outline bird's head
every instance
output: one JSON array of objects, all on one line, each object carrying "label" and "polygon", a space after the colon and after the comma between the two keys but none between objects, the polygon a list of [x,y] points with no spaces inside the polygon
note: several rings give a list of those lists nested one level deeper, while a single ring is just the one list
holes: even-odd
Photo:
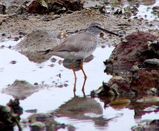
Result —
[{"label": "bird's head", "polygon": [[121,37],[119,34],[112,32],[101,27],[103,26],[99,23],[93,22],[95,23],[91,23],[87,29],[88,31],[96,35],[101,34],[99,33],[104,32],[114,35]]}]

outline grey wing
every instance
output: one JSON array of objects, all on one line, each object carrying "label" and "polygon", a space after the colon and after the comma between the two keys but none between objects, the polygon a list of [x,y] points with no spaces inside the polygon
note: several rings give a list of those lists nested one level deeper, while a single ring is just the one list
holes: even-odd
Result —
[{"label": "grey wing", "polygon": [[76,39],[78,36],[79,35],[75,35],[71,36],[67,38],[66,39],[64,42],[54,48],[53,51],[58,52],[67,51],[68,52],[72,51],[76,52],[80,50],[79,49],[77,45],[78,45],[77,42],[78,44],[78,40]]},{"label": "grey wing", "polygon": [[65,41],[53,49],[53,51],[58,52],[66,51],[69,52],[77,52],[81,50],[85,50],[87,48],[85,47],[90,47],[95,45],[96,43],[96,38],[92,35],[88,33],[84,32],[82,33],[78,33],[80,34],[73,35],[67,38],[66,39]]},{"label": "grey wing", "polygon": [[66,40],[55,49],[55,51],[71,51],[78,52],[80,50],[85,50],[87,46],[87,48],[88,48],[92,46],[94,47],[97,43],[96,42],[96,37],[93,35],[89,33],[85,32],[81,33],[78,34],[74,35],[73,35]]}]

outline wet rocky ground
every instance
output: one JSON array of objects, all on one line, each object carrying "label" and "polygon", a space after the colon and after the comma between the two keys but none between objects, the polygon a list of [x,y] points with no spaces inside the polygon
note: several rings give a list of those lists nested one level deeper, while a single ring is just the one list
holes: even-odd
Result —
[{"label": "wet rocky ground", "polygon": [[[49,131],[58,130],[67,130],[71,131],[78,130],[109,130],[107,131],[123,130],[127,131],[132,130],[157,130],[159,117],[158,110],[159,100],[158,96],[159,82],[159,16],[159,0],[126,1],[104,1],[88,0],[90,1],[66,0],[62,1],[58,0],[43,1],[39,2],[35,1],[19,1],[12,0],[6,1],[0,0],[0,59],[2,60],[0,66],[1,86],[1,108],[0,106],[1,120],[0,129],[5,130],[26,130],[37,131],[45,130]],[[92,22],[98,22],[105,28],[121,35],[122,38],[112,36],[104,33],[100,34],[98,47],[91,57],[86,59],[84,67],[88,73],[88,76],[85,87],[85,91],[83,94],[80,88],[83,83],[83,76],[79,73],[77,64],[78,80],[77,78],[79,89],[76,93],[73,93],[73,88],[74,83],[69,61],[64,61],[57,57],[52,57],[52,54],[45,54],[40,52],[52,49],[65,40],[68,36],[73,35],[86,29]],[[123,121],[130,121],[124,127]]]}]

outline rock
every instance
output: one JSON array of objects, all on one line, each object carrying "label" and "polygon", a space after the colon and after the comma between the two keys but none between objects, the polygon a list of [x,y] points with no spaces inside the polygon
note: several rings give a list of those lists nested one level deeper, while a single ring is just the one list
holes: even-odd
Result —
[{"label": "rock", "polygon": [[31,1],[33,2],[28,6],[28,12],[31,13],[37,13],[41,14],[49,12],[48,11],[48,9],[40,4],[39,2],[34,0],[35,1]]},{"label": "rock", "polygon": [[150,42],[149,46],[149,50],[154,53],[152,54],[155,55],[156,58],[159,58],[159,41],[152,41],[154,42]]},{"label": "rock", "polygon": [[131,98],[136,97],[136,93],[133,89],[132,87],[131,89],[130,81],[129,79],[123,78],[119,76],[119,77],[114,76],[116,77],[111,79],[110,79],[108,83],[103,83],[101,87],[95,91],[91,92],[91,96],[94,95],[94,96],[103,97],[110,97],[114,98],[119,97],[124,97]]},{"label": "rock", "polygon": [[142,0],[141,3],[141,4],[146,5],[151,5],[155,4],[156,1],[154,0]]},{"label": "rock", "polygon": [[27,109],[29,110],[25,110],[25,112],[30,113],[37,113],[37,109]]},{"label": "rock", "polygon": [[42,1],[38,1],[34,0],[28,7],[28,12],[31,13],[37,13],[41,14],[45,13],[54,12],[56,14],[60,14],[66,12],[66,13],[71,11],[75,11],[83,9],[83,2],[82,4],[81,0],[62,0],[64,1],[58,0],[51,0],[47,1],[43,0],[43,3]]},{"label": "rock", "polygon": [[159,6],[155,6],[151,9],[153,9],[153,12],[159,14]]},{"label": "rock", "polygon": [[8,85],[8,87],[3,89],[2,92],[3,93],[5,93],[12,96],[16,99],[18,99],[22,100],[26,98],[32,94],[38,91],[39,90],[38,86],[35,86],[25,81],[17,80],[11,85]]},{"label": "rock", "polygon": [[7,14],[13,15],[14,14],[21,15],[25,13],[26,15],[27,13],[27,11],[25,7],[18,5],[12,5],[8,7],[7,10]]},{"label": "rock", "polygon": [[125,98],[126,99],[122,98],[117,98],[119,99],[116,99],[110,102],[112,103],[108,104],[115,109],[120,109],[125,108],[132,102],[130,100]]},{"label": "rock", "polygon": [[5,14],[6,12],[6,6],[5,5],[0,3],[0,14]]},{"label": "rock", "polygon": [[45,124],[41,122],[35,122],[30,125],[31,131],[43,131],[45,127]]},{"label": "rock", "polygon": [[67,125],[63,123],[61,124],[55,121],[54,119],[53,112],[52,114],[48,113],[45,114],[41,113],[37,113],[39,114],[34,114],[32,115],[28,118],[30,123],[30,127],[31,131],[43,131],[43,129],[47,130],[48,131],[55,131],[59,129],[63,129],[67,128],[67,130],[72,129],[70,130],[75,131],[75,127],[74,127],[71,125]]},{"label": "rock", "polygon": [[104,96],[109,97],[115,97],[119,95],[116,91],[117,90],[110,89],[110,87],[108,83],[105,83],[103,82],[102,86],[101,86],[96,90],[91,91],[91,95],[90,93],[91,97],[106,97]]},{"label": "rock", "polygon": [[[137,95],[158,95],[159,91],[159,85],[158,87],[159,79],[159,74],[158,70],[159,66],[159,46],[158,37],[151,34],[147,32],[135,32],[125,37],[125,40],[118,44],[116,48],[113,51],[109,59],[104,62],[106,66],[105,72],[113,75],[112,79],[110,79],[108,83],[107,83],[109,91],[101,90],[102,94],[105,94],[107,97],[108,92],[114,91],[115,89],[117,95],[125,97],[134,97]],[[111,94],[114,95],[116,94]]]},{"label": "rock", "polygon": [[20,104],[18,99],[14,99],[16,100],[11,100],[6,104],[8,105],[4,106],[0,105],[0,130],[5,131],[13,131],[13,128],[16,124],[17,126],[19,130],[19,131],[23,130],[22,129],[19,123],[20,119],[20,115],[22,115],[23,111],[22,107],[20,107]]},{"label": "rock", "polygon": [[159,120],[146,120],[148,121],[143,121],[139,122],[137,126],[132,127],[132,129],[130,130],[135,131],[157,131],[159,128]]},{"label": "rock", "polygon": [[159,101],[159,97],[155,96],[148,96],[150,97],[146,97],[138,99],[136,102],[141,103],[158,103]]},{"label": "rock", "polygon": [[159,59],[155,58],[151,59],[146,59],[143,64],[144,64],[144,67],[151,68],[159,68]]},{"label": "rock", "polygon": [[[134,72],[133,73],[135,74],[126,74],[128,75],[124,77],[118,76],[112,77],[106,84],[102,85],[102,89],[100,86],[99,89],[97,91],[93,92],[94,94],[100,97],[103,96],[107,96],[116,97],[116,96],[132,98],[137,96],[150,95],[158,95],[159,91],[158,88],[159,90],[158,82],[159,84],[159,74],[158,70],[152,69],[149,70],[145,69],[141,69]],[[106,85],[108,86],[105,86]]]},{"label": "rock", "polygon": [[[158,106],[154,105],[151,106],[144,109],[145,112],[150,112],[157,111],[159,108]],[[154,101],[150,102],[147,103],[155,103],[155,101],[153,102]],[[156,103],[158,103],[157,100]]]},{"label": "rock", "polygon": [[47,114],[40,113],[36,113],[38,114],[34,114],[30,116],[28,117],[30,118],[28,118],[31,123],[32,123],[36,122],[34,121],[41,122],[45,123],[45,122],[50,120],[54,120],[52,115],[50,114],[45,113]]},{"label": "rock", "polygon": [[[159,74],[158,70],[152,69],[153,70],[142,69],[140,70],[139,70],[135,77],[138,79],[132,79],[131,84],[131,88],[137,91],[139,95],[140,94],[144,94],[150,95],[150,94],[149,93],[151,92],[152,94],[151,95],[159,95],[158,94],[159,85],[158,87],[159,79]],[[151,91],[153,87],[155,89],[157,90],[154,92]]]},{"label": "rock", "polygon": [[29,60],[39,63],[43,62],[47,60],[52,56],[51,53],[47,54],[41,53],[43,51],[51,49],[58,45],[58,41],[56,33],[50,31],[36,30],[32,32],[26,36],[25,37],[22,41],[15,46],[14,49],[19,51],[21,53],[28,57]]},{"label": "rock", "polygon": [[137,62],[139,65],[143,63],[145,59],[151,58],[155,56],[151,55],[155,53],[151,50],[149,50],[149,41],[153,41],[157,40],[157,37],[149,33],[143,32],[136,32],[129,35],[124,38],[128,41],[127,42],[123,42],[119,43],[115,49],[113,51],[109,59],[109,61],[111,61],[114,63],[110,63],[106,64],[107,67],[106,71],[110,73],[113,72],[113,73],[117,73],[125,71],[130,71],[130,70],[134,64],[135,65]]}]

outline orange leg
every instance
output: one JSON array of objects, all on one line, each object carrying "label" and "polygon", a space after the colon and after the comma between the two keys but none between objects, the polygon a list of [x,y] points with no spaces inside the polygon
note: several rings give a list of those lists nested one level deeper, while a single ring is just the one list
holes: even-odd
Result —
[{"label": "orange leg", "polygon": [[81,69],[84,75],[84,79],[87,79],[87,76],[83,68],[83,63],[80,64],[80,69]]},{"label": "orange leg", "polygon": [[71,67],[73,71],[74,77],[74,87],[73,90],[75,94],[76,91],[76,87],[77,77],[75,72],[74,65],[72,63]]},{"label": "orange leg", "polygon": [[85,94],[84,89],[86,83],[87,77],[87,76],[83,68],[83,63],[80,64],[80,69],[81,69],[84,75],[84,80],[82,88],[83,93]]}]

